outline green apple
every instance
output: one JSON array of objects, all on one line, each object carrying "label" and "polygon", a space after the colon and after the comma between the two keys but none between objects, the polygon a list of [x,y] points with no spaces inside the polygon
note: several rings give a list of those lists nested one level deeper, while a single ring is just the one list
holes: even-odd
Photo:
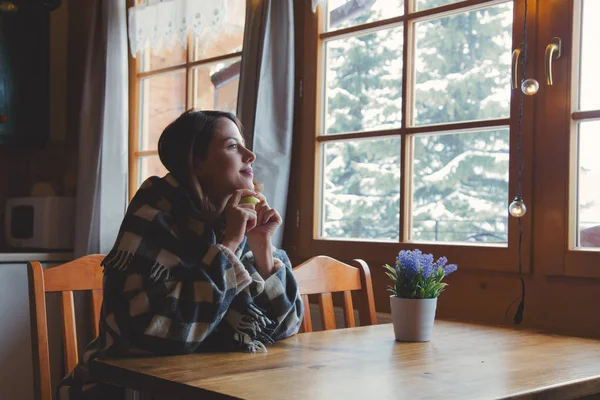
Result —
[{"label": "green apple", "polygon": [[245,196],[247,197],[242,197],[239,203],[240,204],[253,204],[255,205],[259,203],[260,201],[260,200],[253,196]]}]

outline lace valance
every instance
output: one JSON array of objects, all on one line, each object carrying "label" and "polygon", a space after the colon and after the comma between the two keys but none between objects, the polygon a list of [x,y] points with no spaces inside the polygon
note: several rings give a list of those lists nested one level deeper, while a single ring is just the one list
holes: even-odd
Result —
[{"label": "lace valance", "polygon": [[142,0],[142,2],[129,9],[129,35],[130,49],[133,57],[149,43],[152,50],[159,50],[162,46],[171,47],[177,40],[185,47],[189,31],[198,36],[203,35],[212,35],[218,32],[225,20],[226,14],[226,0]]}]

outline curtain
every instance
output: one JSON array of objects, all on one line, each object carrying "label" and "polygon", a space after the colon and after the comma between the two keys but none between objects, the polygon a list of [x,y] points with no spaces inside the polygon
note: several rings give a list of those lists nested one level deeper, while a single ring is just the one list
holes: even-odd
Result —
[{"label": "curtain", "polygon": [[[248,142],[257,156],[254,169],[257,180],[264,184],[264,193],[270,205],[285,218],[289,180],[292,138],[294,97],[294,33],[293,0],[247,0],[246,20],[240,77],[237,114],[245,128]],[[273,239],[273,245],[280,247],[283,235],[283,226]]]},{"label": "curtain", "polygon": [[93,253],[107,253],[114,241],[127,204],[128,82],[126,12],[124,1],[101,0],[87,0],[85,16],[87,29],[82,93],[80,97],[78,165],[75,236],[75,257]]}]

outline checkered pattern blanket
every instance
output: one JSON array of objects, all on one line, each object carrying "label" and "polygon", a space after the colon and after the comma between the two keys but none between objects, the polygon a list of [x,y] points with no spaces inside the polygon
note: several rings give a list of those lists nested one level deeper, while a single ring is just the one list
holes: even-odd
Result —
[{"label": "checkered pattern blanket", "polygon": [[116,357],[128,355],[163,355],[182,354],[201,351],[266,351],[265,345],[297,333],[302,319],[303,306],[287,255],[282,250],[273,249],[276,272],[265,280],[256,272],[252,253],[246,250],[245,239],[235,253],[217,242],[219,229],[203,220],[184,189],[170,174],[163,178],[153,177],[144,182],[130,203],[114,247],[104,260],[104,296],[100,322],[100,335],[89,345],[82,362],[61,382],[61,398],[88,398],[82,395],[89,389],[91,393],[98,389],[90,379],[87,365],[90,359],[102,356]]}]

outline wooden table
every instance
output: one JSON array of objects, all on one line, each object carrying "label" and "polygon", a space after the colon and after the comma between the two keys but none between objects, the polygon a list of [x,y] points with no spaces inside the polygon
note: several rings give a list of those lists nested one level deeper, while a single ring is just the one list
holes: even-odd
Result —
[{"label": "wooden table", "polygon": [[393,340],[393,327],[389,324],[296,335],[270,346],[268,353],[218,353],[163,357],[95,360],[91,364],[92,376],[101,381],[150,393],[170,393],[169,398],[226,398],[269,399],[421,399],[574,398],[600,393],[600,341],[538,333],[531,331],[475,325],[455,322],[436,321],[432,341],[424,343],[404,343]]}]

